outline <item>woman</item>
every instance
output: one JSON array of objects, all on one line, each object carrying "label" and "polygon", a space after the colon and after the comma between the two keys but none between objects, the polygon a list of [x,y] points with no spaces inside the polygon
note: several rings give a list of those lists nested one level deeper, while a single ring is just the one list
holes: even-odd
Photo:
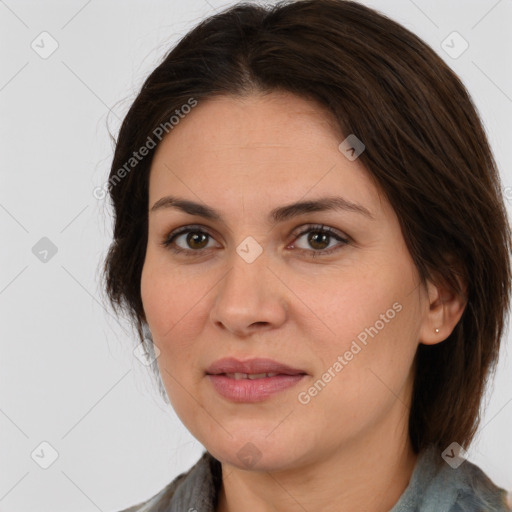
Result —
[{"label": "woman", "polygon": [[115,213],[114,239],[105,264],[106,289],[115,308],[129,313],[150,356],[158,347],[157,370],[169,401],[185,425],[207,450],[196,465],[145,502],[128,511],[375,511],[505,511],[506,494],[464,457],[475,432],[486,380],[496,363],[510,295],[510,236],[497,170],[478,116],[463,84],[431,49],[401,26],[365,6],[341,0],[306,0],[263,7],[243,3],[207,19],[183,38],[146,81],[121,126],[108,186]]}]

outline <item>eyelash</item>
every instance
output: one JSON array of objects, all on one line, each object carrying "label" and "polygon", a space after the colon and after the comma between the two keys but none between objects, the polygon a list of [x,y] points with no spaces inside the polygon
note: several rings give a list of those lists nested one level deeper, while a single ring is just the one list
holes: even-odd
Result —
[{"label": "eyelash", "polygon": [[[324,255],[329,255],[334,252],[339,250],[349,243],[350,239],[342,236],[332,228],[321,225],[307,225],[303,230],[298,233],[293,235],[294,237],[293,244],[299,238],[304,235],[311,232],[327,235],[342,243],[329,249],[317,250],[297,249],[313,258]],[[198,225],[196,226],[192,225],[180,228],[168,234],[161,243],[161,245],[175,253],[183,253],[188,257],[193,257],[205,252],[209,249],[200,249],[196,250],[190,249],[183,249],[174,245],[174,241],[179,235],[190,233],[199,233],[204,234],[213,239],[213,236],[202,226]]]}]

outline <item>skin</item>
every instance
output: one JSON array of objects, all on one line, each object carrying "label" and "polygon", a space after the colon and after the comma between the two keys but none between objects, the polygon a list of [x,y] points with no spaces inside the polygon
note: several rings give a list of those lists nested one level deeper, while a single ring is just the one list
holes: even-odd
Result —
[{"label": "skin", "polygon": [[[141,294],[147,321],[160,354],[157,362],[172,406],[190,432],[222,463],[223,481],[216,511],[291,511],[389,511],[406,488],[417,457],[411,447],[407,428],[413,379],[412,362],[419,343],[434,344],[448,338],[465,306],[442,285],[421,284],[416,268],[405,245],[397,217],[385,197],[379,192],[359,159],[350,162],[337,147],[344,138],[321,106],[288,93],[274,92],[267,95],[254,94],[244,97],[219,97],[200,102],[159,145],[152,164],[149,186],[148,246],[141,281]],[[308,373],[300,384],[257,403],[234,403],[219,395],[204,374],[209,364],[227,355],[239,358],[268,357]],[[269,212],[278,206],[335,195],[366,207],[373,219],[354,211],[336,210],[307,213],[272,225],[268,220]],[[308,390],[343,355],[362,331],[375,324],[397,302],[402,308],[306,405],[297,400],[299,392]],[[157,201],[168,194],[207,205],[220,213],[222,221],[206,219],[172,208],[150,209]],[[187,233],[174,240],[175,245],[193,254],[176,253],[161,244],[176,228],[199,224],[210,237],[187,241]],[[249,235],[263,248],[262,254],[249,264],[236,251],[237,246]],[[317,224],[328,226],[350,241],[345,244],[333,237],[307,242]],[[249,468],[236,455],[249,441],[260,453]],[[297,234],[312,225],[307,234]],[[328,255],[320,252],[337,248]]]}]

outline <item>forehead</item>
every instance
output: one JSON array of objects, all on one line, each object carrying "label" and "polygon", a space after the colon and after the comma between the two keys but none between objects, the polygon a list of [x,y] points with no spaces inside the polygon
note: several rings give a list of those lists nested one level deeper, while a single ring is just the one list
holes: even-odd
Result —
[{"label": "forehead", "polygon": [[196,199],[215,195],[221,203],[237,195],[256,202],[261,205],[265,202],[280,204],[327,193],[342,193],[351,199],[373,203],[380,201],[378,192],[360,160],[349,161],[337,148],[345,137],[336,125],[332,116],[315,102],[288,93],[274,92],[266,95],[253,95],[245,97],[220,96],[200,102],[161,142],[153,159],[150,178],[150,205],[164,193],[179,193]]},{"label": "forehead", "polygon": [[291,149],[301,152],[317,146],[318,150],[330,145],[327,136],[335,143],[340,139],[342,133],[335,133],[336,127],[334,120],[330,114],[318,104],[290,93],[274,92],[269,94],[256,94],[242,97],[226,96],[219,96],[199,101],[197,106],[187,115],[180,122],[159,146],[155,160],[167,147],[172,146],[176,158],[181,158],[192,149],[201,144],[202,153],[244,149]]}]

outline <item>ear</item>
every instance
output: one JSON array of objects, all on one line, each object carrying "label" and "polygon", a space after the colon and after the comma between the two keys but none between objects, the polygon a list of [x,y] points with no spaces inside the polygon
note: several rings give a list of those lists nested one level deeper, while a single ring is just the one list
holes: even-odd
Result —
[{"label": "ear", "polygon": [[459,295],[453,291],[443,282],[436,284],[427,279],[426,288],[428,297],[425,298],[425,312],[420,330],[419,342],[424,344],[431,345],[439,343],[448,338],[461,318],[467,302],[466,295],[466,286],[459,281],[464,294],[464,296]]}]

